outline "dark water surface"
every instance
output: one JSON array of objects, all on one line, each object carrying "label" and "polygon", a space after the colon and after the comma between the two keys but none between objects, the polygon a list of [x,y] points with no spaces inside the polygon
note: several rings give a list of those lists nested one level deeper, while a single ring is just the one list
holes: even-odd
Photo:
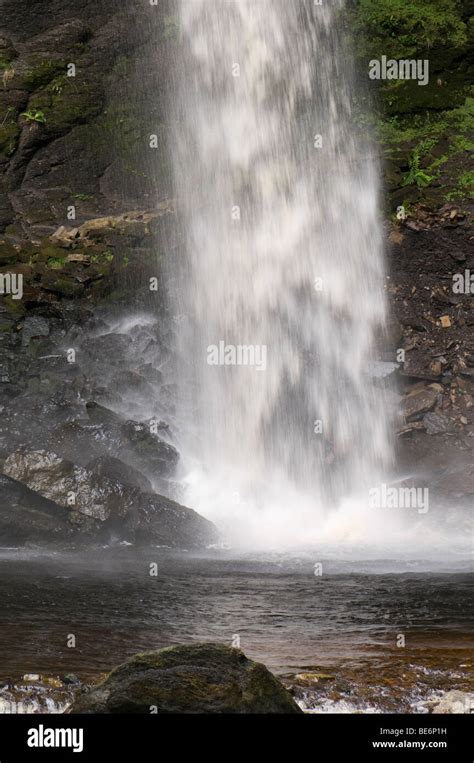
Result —
[{"label": "dark water surface", "polygon": [[[363,702],[370,708],[385,686],[389,709],[399,709],[408,698],[412,705],[443,689],[473,687],[474,577],[466,563],[455,572],[426,572],[421,562],[325,562],[323,577],[315,576],[311,555],[296,557],[274,556],[234,559],[226,551],[210,557],[170,554],[160,549],[136,552],[133,548],[117,548],[93,554],[41,554],[13,550],[0,553],[0,680],[13,682],[27,672],[55,676],[71,672],[88,682],[135,652],[203,640],[231,643],[236,634],[246,655],[259,660],[284,677],[309,672],[313,702]],[[152,563],[158,563],[158,576],[149,575]],[[400,633],[405,637],[405,648],[396,646]],[[76,647],[67,647],[69,635],[75,635]]]}]

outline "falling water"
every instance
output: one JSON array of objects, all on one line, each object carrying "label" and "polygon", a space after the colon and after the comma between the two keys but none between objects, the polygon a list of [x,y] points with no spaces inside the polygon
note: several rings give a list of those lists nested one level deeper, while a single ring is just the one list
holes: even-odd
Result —
[{"label": "falling water", "polygon": [[368,372],[376,333],[383,326],[385,311],[383,288],[384,266],[380,226],[377,215],[377,169],[355,127],[353,64],[338,24],[344,0],[316,5],[310,0],[179,0],[177,4],[181,37],[174,69],[172,146],[177,199],[184,253],[176,279],[180,285],[176,317],[179,328],[182,434],[189,489],[187,502],[234,533],[270,542],[319,539],[332,533],[370,532],[371,519],[366,510],[368,490],[392,455],[381,397]]}]

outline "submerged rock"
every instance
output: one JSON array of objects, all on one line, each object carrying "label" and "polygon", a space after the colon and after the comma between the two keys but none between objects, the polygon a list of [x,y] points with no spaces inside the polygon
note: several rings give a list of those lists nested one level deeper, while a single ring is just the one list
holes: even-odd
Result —
[{"label": "submerged rock", "polygon": [[272,675],[264,665],[250,660],[239,650],[219,644],[202,643],[188,646],[179,646],[136,655],[112,671],[102,683],[76,698],[70,710],[74,713],[291,713],[301,713],[300,709],[276,677]]}]

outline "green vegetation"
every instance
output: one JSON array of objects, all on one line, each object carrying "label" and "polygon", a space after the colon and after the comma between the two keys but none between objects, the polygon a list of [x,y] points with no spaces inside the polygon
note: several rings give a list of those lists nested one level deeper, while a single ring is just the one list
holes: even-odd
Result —
[{"label": "green vegetation", "polygon": [[28,110],[20,115],[30,122],[35,122],[39,123],[44,124],[46,123],[46,119],[43,111],[39,110]]},{"label": "green vegetation", "polygon": [[453,190],[448,192],[445,197],[447,201],[466,201],[474,197],[474,171],[469,170],[464,173],[458,178],[457,187]]},{"label": "green vegetation", "polygon": [[421,157],[428,152],[433,145],[433,141],[428,140],[422,142],[415,148],[409,161],[409,171],[402,183],[402,186],[415,185],[421,188],[427,187],[435,177],[427,174],[420,166]]},{"label": "green vegetation", "polygon": [[80,201],[86,201],[93,200],[95,196],[85,193],[75,193],[77,194],[73,194],[73,198]]},{"label": "green vegetation", "polygon": [[378,58],[382,53],[389,58],[417,58],[438,46],[462,49],[467,43],[467,26],[460,16],[460,3],[454,0],[359,0],[352,16],[358,55],[367,58]]},{"label": "green vegetation", "polygon": [[63,258],[52,258],[48,259],[47,264],[49,268],[54,269],[62,269],[64,266],[66,261],[65,257],[61,257]]},{"label": "green vegetation", "polygon": [[57,96],[61,96],[68,79],[65,73],[57,76],[47,84],[46,91],[51,94],[52,97]]},{"label": "green vegetation", "polygon": [[[356,118],[361,128],[372,130],[380,142],[385,163],[390,207],[392,212],[403,197],[403,188],[407,188],[410,202],[422,201],[436,207],[445,201],[468,199],[470,185],[466,174],[469,155],[474,149],[474,91],[472,87],[472,46],[474,42],[474,5],[467,0],[355,0],[346,18],[346,32],[352,39],[362,77],[366,78],[368,97],[359,101],[355,108]],[[416,80],[369,80],[369,60],[380,58],[394,59],[420,59],[429,61],[429,83],[421,87]]]},{"label": "green vegetation", "polygon": [[16,117],[17,113],[15,107],[8,107],[3,115],[0,119],[0,156],[2,155],[9,156],[13,154],[16,148],[18,138],[20,133],[20,129],[17,123]]},{"label": "green vegetation", "polygon": [[29,69],[23,79],[23,83],[26,88],[33,91],[48,84],[56,76],[65,70],[66,64],[64,61],[48,59],[42,59],[32,62]]},{"label": "green vegetation", "polygon": [[51,81],[48,86],[38,90],[31,96],[29,104],[30,108],[43,113],[50,132],[57,134],[65,132],[73,126],[89,121],[100,112],[102,105],[102,93],[96,83],[83,80],[77,83],[70,82],[73,78],[62,76]]},{"label": "green vegetation", "polygon": [[113,261],[114,255],[110,249],[102,253],[92,254],[89,260],[93,263],[109,263]]}]

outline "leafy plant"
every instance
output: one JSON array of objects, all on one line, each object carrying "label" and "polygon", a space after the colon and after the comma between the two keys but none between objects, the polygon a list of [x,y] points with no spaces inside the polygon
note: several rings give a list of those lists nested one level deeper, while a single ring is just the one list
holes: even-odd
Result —
[{"label": "leafy plant", "polygon": [[43,111],[39,110],[28,110],[20,115],[30,122],[34,122],[44,124],[46,123],[46,119]]},{"label": "leafy plant", "polygon": [[58,258],[49,258],[47,263],[49,268],[54,269],[61,269],[63,268],[65,263],[65,259],[57,257]]},{"label": "leafy plant", "polygon": [[409,171],[402,183],[402,186],[416,185],[417,187],[422,188],[427,187],[435,177],[435,175],[430,175],[420,167],[420,163],[422,155],[428,152],[433,145],[433,140],[427,140],[421,142],[414,150],[409,161]]},{"label": "leafy plant", "polygon": [[6,122],[8,120],[13,120],[15,113],[15,108],[11,106],[9,106],[6,110],[2,121],[0,124],[0,126],[3,126]]},{"label": "leafy plant", "polygon": [[61,96],[64,87],[67,81],[66,76],[61,74],[56,77],[48,84],[46,88],[47,92],[54,96]]},{"label": "leafy plant", "polygon": [[75,193],[77,194],[73,194],[73,198],[82,201],[86,201],[93,200],[94,197],[92,195],[85,193]]}]

